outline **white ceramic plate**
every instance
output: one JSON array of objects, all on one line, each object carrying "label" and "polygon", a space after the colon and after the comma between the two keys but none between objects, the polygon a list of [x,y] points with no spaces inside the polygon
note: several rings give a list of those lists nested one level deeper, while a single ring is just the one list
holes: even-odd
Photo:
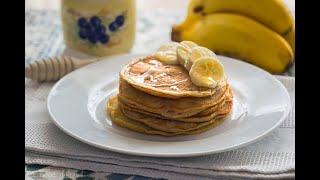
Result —
[{"label": "white ceramic plate", "polygon": [[118,152],[137,155],[170,157],[204,155],[204,154],[215,153],[234,149],[253,142],[265,136],[277,127],[285,118],[288,114],[290,109],[290,98],[286,89],[280,82],[267,72],[247,63],[229,58],[220,56],[219,57],[225,68],[225,70],[234,93],[234,104],[231,115],[222,123],[218,126],[206,132],[196,135],[184,135],[173,137],[165,137],[136,133],[113,124],[106,110],[107,99],[118,91],[119,70],[131,60],[144,55],[122,55],[112,57],[84,67],[69,74],[57,82],[52,89],[49,95],[47,104],[49,112],[55,124],[65,132],[76,139],[97,147]]}]

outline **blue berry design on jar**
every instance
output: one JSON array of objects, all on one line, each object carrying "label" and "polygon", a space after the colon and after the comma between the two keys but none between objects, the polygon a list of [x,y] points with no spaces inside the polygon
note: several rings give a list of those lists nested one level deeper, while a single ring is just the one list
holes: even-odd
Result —
[{"label": "blue berry design on jar", "polygon": [[106,44],[109,40],[109,36],[110,35],[104,34],[100,36],[99,40],[102,44]]},{"label": "blue berry design on jar", "polygon": [[122,15],[118,15],[120,16],[117,16],[115,21],[118,26],[122,26],[124,23],[124,16]]},{"label": "blue berry design on jar", "polygon": [[82,17],[78,19],[78,25],[80,28],[84,28],[89,25],[88,24],[88,23],[86,19]]},{"label": "blue berry design on jar", "polygon": [[109,35],[107,34],[106,27],[101,23],[101,19],[97,16],[92,16],[91,18],[87,19],[83,17],[80,17],[78,20],[79,33],[79,37],[84,40],[87,40],[92,43],[95,44],[99,42],[103,44],[104,44],[108,43],[109,39]]},{"label": "blue berry design on jar", "polygon": [[124,15],[119,15],[115,18],[116,19],[109,24],[109,29],[111,32],[115,32],[116,31],[121,27],[124,25],[125,19]]},{"label": "blue berry design on jar", "polygon": [[94,27],[99,27],[101,25],[101,21],[99,17],[97,16],[92,16],[90,19],[90,24]]},{"label": "blue berry design on jar", "polygon": [[69,12],[73,14],[77,18],[73,18],[72,27],[75,31],[72,32],[75,41],[79,41],[79,46],[86,46],[89,48],[96,48],[102,45],[111,46],[116,45],[120,43],[122,38],[118,32],[125,29],[125,24],[127,17],[127,10],[116,14],[109,14],[102,11],[95,14],[89,15],[81,15],[80,13],[70,10]]},{"label": "blue berry design on jar", "polygon": [[109,30],[113,32],[117,31],[118,27],[116,23],[115,22],[111,22],[109,25]]}]

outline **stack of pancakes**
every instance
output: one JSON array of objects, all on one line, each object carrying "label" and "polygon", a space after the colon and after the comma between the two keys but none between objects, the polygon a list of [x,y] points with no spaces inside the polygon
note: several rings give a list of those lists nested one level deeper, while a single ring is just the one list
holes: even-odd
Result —
[{"label": "stack of pancakes", "polygon": [[142,133],[169,136],[184,134],[194,134],[206,131],[222,122],[230,114],[233,104],[233,93],[225,77],[214,89],[205,88],[194,85],[190,79],[188,72],[181,65],[170,65],[161,63],[155,56],[151,55],[139,59],[133,60],[122,69],[120,73],[119,90],[118,94],[109,99],[108,104],[108,111],[113,122],[128,129]]}]

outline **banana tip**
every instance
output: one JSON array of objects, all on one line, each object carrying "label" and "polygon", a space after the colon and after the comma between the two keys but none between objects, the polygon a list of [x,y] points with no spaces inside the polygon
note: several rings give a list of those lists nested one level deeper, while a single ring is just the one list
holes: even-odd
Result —
[{"label": "banana tip", "polygon": [[180,34],[180,30],[179,30],[174,26],[172,27],[171,36],[171,40],[173,41],[180,42],[181,41],[180,36],[181,32]]},{"label": "banana tip", "polygon": [[294,58],[292,60],[291,58],[288,64],[287,64],[282,73],[284,73],[288,71],[295,63]]}]

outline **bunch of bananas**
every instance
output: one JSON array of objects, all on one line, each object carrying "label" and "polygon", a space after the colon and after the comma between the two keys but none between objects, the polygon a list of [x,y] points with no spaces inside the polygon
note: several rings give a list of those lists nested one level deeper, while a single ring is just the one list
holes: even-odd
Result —
[{"label": "bunch of bananas", "polygon": [[172,27],[171,40],[179,42],[186,40],[192,41],[200,45],[208,48],[212,50],[217,54],[221,54],[247,61],[272,73],[282,73],[293,64],[294,59],[295,41],[295,24],[293,18],[282,0],[190,0],[188,10],[187,16],[183,22]]}]

